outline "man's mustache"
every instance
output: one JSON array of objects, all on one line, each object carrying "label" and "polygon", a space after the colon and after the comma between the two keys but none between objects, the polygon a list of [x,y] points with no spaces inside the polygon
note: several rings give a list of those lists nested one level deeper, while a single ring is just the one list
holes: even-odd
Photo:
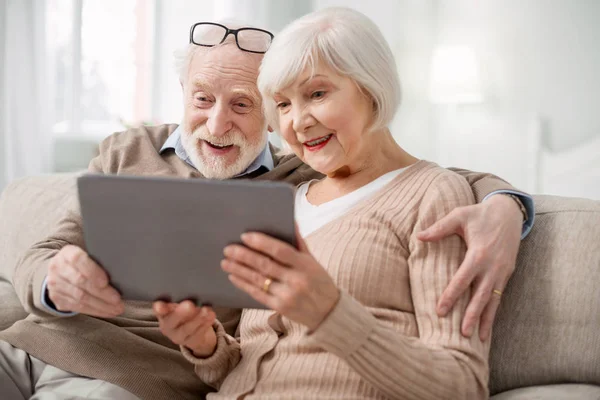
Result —
[{"label": "man's mustache", "polygon": [[248,143],[241,132],[235,129],[230,131],[224,135],[216,136],[209,133],[205,127],[199,127],[192,132],[192,138],[199,140],[203,140],[215,145],[221,146],[225,146],[234,145],[240,147],[246,146]]}]

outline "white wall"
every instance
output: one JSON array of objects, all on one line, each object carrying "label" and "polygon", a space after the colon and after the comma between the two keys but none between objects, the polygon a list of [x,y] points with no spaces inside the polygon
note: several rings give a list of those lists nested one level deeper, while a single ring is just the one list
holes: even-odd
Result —
[{"label": "white wall", "polygon": [[537,113],[548,120],[548,145],[555,150],[568,148],[600,134],[600,119],[597,111],[600,104],[600,24],[600,1],[594,0],[567,1],[563,0],[490,0],[484,1],[466,0],[438,1],[438,42],[446,44],[468,44],[474,48],[481,61],[483,84],[491,106],[504,112],[520,115]]},{"label": "white wall", "polygon": [[[537,181],[532,177],[531,158],[535,156],[535,135],[539,133],[542,146],[553,152],[562,152],[600,136],[600,116],[597,111],[600,100],[600,46],[597,41],[600,36],[600,2],[593,0],[566,1],[562,0],[492,0],[486,1],[455,0],[438,2],[436,43],[443,45],[467,45],[473,48],[480,61],[482,86],[486,100],[482,105],[460,109],[448,118],[446,109],[438,109],[435,116],[438,123],[436,131],[440,145],[438,158],[444,164],[452,164],[497,173],[519,187],[529,191],[568,195],[575,190],[566,183],[545,188],[539,184],[545,180],[543,175]],[[541,119],[540,132],[532,130],[536,117]],[[595,180],[600,187],[600,176]]]}]

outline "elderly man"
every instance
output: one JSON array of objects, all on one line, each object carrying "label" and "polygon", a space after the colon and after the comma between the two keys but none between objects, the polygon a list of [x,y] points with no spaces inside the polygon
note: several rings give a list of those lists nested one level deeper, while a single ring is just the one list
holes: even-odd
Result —
[{"label": "elderly man", "polygon": [[[123,301],[117,291],[110,286],[106,273],[86,254],[77,199],[72,200],[70,215],[61,222],[52,236],[32,247],[16,267],[13,282],[21,301],[30,316],[0,334],[0,391],[6,398],[45,398],[44,393],[52,392],[51,398],[188,399],[197,398],[210,390],[195,375],[192,366],[184,359],[177,346],[161,334],[150,303]],[[267,128],[256,83],[259,65],[272,37],[268,32],[252,28],[234,29],[220,25],[201,23],[192,29],[189,49],[182,59],[180,76],[184,101],[183,124],[134,129],[110,136],[100,146],[100,154],[91,163],[89,169],[93,173],[148,175],[194,178],[278,180],[296,184],[319,176],[292,155],[280,157],[267,140]],[[533,215],[529,198],[495,176],[458,171],[469,181],[480,204],[456,210],[421,235],[421,240],[437,240],[455,232],[464,236],[469,248],[464,264],[440,301],[438,313],[443,314],[472,282],[476,289],[463,325],[463,333],[470,336],[472,327],[481,318],[483,335],[487,335],[500,300],[500,295],[513,269],[522,231],[531,225],[526,215]],[[214,311],[229,333],[233,333],[239,320],[239,310],[218,309]],[[516,195],[530,208],[526,211],[516,196],[496,195],[483,202],[487,195],[508,191]]]}]

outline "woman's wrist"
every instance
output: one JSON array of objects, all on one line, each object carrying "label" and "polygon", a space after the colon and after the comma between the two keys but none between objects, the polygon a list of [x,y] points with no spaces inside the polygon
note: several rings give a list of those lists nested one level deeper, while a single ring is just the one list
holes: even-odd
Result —
[{"label": "woman's wrist", "polygon": [[339,288],[336,288],[336,295],[331,299],[334,301],[329,302],[327,308],[320,319],[314,326],[310,327],[309,326],[310,331],[313,331],[317,329],[321,325],[323,321],[325,321],[335,308],[339,302],[339,301],[341,294]]},{"label": "woman's wrist", "polygon": [[215,330],[211,327],[206,333],[201,343],[195,346],[186,345],[185,347],[197,358],[209,358],[215,353],[217,345],[217,339],[216,335]]}]

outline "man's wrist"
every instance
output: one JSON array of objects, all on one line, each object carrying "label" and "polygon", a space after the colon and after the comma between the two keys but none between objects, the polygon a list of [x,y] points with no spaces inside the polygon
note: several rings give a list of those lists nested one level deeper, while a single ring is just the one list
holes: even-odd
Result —
[{"label": "man's wrist", "polygon": [[523,222],[527,221],[528,219],[528,214],[526,208],[518,197],[512,194],[508,193],[502,193],[502,194],[511,198],[512,198],[519,208],[523,216]]},{"label": "man's wrist", "polygon": [[46,311],[58,316],[63,316],[67,317],[70,316],[74,316],[78,314],[77,312],[63,311],[59,310],[54,303],[50,298],[49,293],[49,289],[47,283],[47,276],[42,283],[41,298],[41,302]]},{"label": "man's wrist", "polygon": [[518,211],[518,215],[522,215],[522,213],[519,205],[509,194],[505,193],[498,193],[498,195],[490,196],[487,198],[485,200],[482,204],[489,204],[494,207],[498,207],[506,212],[510,209],[515,211],[515,216]]},{"label": "man's wrist", "polygon": [[[523,224],[521,239],[524,239],[529,233],[534,225],[535,215],[535,207],[533,199],[530,195],[520,192],[512,190],[503,190],[505,189],[492,192],[486,195],[482,201],[482,203],[488,201],[501,200],[501,202],[511,202],[516,205],[518,210],[521,210],[520,205],[523,205],[526,211],[522,216],[526,218]],[[511,199],[509,200],[508,196],[495,196],[498,195],[511,195],[517,198],[520,201],[517,203]]]}]

